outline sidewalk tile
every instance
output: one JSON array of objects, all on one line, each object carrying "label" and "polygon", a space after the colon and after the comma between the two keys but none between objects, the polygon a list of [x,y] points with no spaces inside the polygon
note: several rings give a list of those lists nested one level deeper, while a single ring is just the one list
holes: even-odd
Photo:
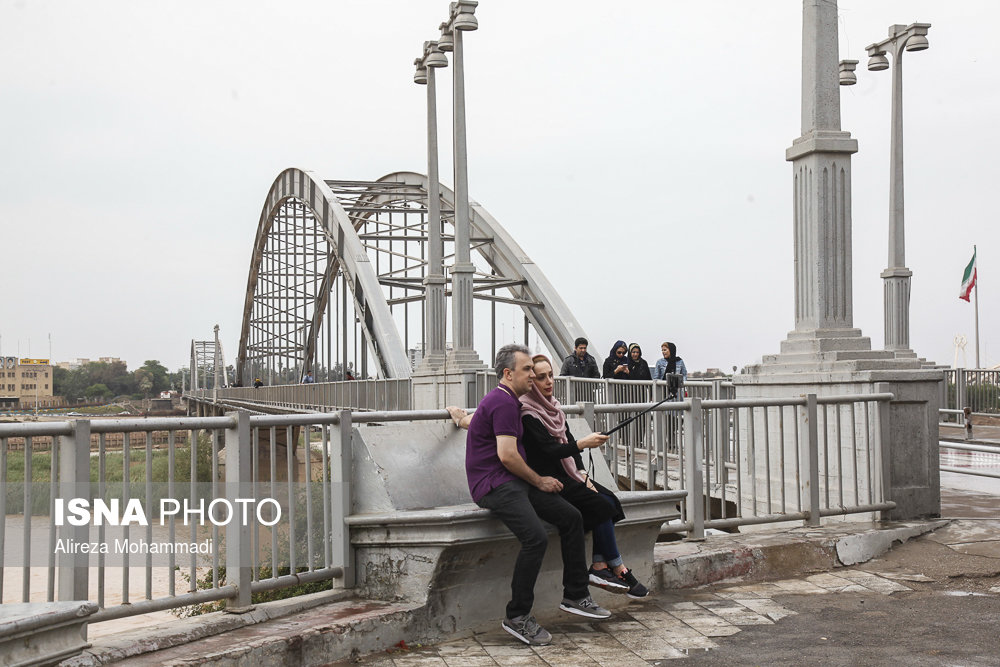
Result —
[{"label": "sidewalk tile", "polygon": [[602,625],[603,631],[613,634],[623,631],[638,630],[636,631],[646,630],[647,628],[639,621],[632,620],[630,621],[625,621],[609,622]]},{"label": "sidewalk tile", "polygon": [[660,629],[675,628],[683,626],[683,623],[666,611],[632,612],[633,618],[647,628],[654,629]]},{"label": "sidewalk tile", "polygon": [[[765,616],[756,613],[743,606],[729,602],[719,604],[715,604],[711,607],[707,607],[710,611],[729,623],[736,626],[747,625],[766,625],[773,624],[773,621]],[[704,607],[710,603],[703,602]]]},{"label": "sidewalk tile", "polygon": [[494,659],[488,656],[466,656],[445,656],[444,659],[448,667],[496,667],[497,663]]},{"label": "sidewalk tile", "polygon": [[679,657],[683,653],[667,642],[655,631],[647,630],[643,631],[628,631],[619,633],[615,636],[623,645],[640,658],[647,660],[669,657]]},{"label": "sidewalk tile", "polygon": [[601,667],[649,667],[650,663],[630,652],[620,652],[615,654],[600,654],[588,653],[588,656],[596,662]]},{"label": "sidewalk tile", "polygon": [[539,656],[534,653],[530,655],[520,656],[497,656],[494,660],[499,667],[547,667],[545,661]]},{"label": "sidewalk tile", "polygon": [[776,586],[780,588],[782,593],[811,594],[826,594],[830,592],[826,589],[804,580],[793,580],[787,579],[774,582]]},{"label": "sidewalk tile", "polygon": [[401,657],[393,656],[393,661],[396,667],[448,667],[447,663],[440,656],[422,655],[410,655]]},{"label": "sidewalk tile", "polygon": [[508,642],[503,645],[491,645],[483,646],[485,653],[492,657],[500,656],[521,655],[530,655],[533,648],[510,635]]},{"label": "sidewalk tile", "polygon": [[798,614],[796,612],[788,609],[771,599],[740,599],[735,601],[758,614],[764,615],[774,621],[776,621],[786,616]]},{"label": "sidewalk tile", "polygon": [[893,581],[879,577],[873,574],[859,570],[855,571],[847,571],[842,574],[843,578],[851,580],[855,584],[862,586],[875,592],[888,595],[894,592],[900,592],[913,590],[908,587]]},{"label": "sidewalk tile", "polygon": [[700,649],[708,649],[715,648],[719,645],[707,637],[699,634],[695,636],[683,637],[677,637],[665,638],[667,642],[679,650]]}]

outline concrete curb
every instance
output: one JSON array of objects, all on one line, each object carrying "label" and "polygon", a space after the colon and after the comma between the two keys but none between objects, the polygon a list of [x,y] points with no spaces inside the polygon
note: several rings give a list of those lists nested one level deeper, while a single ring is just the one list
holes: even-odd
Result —
[{"label": "concrete curb", "polygon": [[251,611],[241,614],[218,612],[180,619],[164,625],[136,630],[97,639],[92,646],[80,655],[61,663],[61,667],[82,667],[107,664],[143,654],[167,649],[304,611],[317,607],[350,599],[351,593],[347,591],[326,591],[256,605]]},{"label": "concrete curb", "polygon": [[916,522],[901,522],[866,528],[872,524],[842,524],[818,528],[794,528],[776,533],[753,533],[713,537],[710,541],[658,544],[654,550],[656,586],[658,590],[695,587],[734,578],[749,581],[791,577],[801,573],[824,571],[865,562],[886,552],[897,542],[901,543],[947,525],[948,519]]},{"label": "concrete curb", "polygon": [[[456,638],[469,632],[442,635],[426,605],[349,599],[348,592],[326,592],[258,605],[253,611],[238,615],[220,612],[183,620],[157,629],[148,629],[97,640],[84,654],[61,664],[65,667],[89,667],[123,661],[132,666],[178,666],[196,664],[261,666],[278,664],[317,665],[386,650],[403,641],[413,645]],[[788,578],[802,573],[826,571],[863,562],[887,552],[892,546],[950,524],[948,519],[880,525],[843,523],[819,528],[795,527],[780,531],[715,536],[704,542],[659,543],[654,550],[655,591],[694,587],[730,579],[748,581]]]}]

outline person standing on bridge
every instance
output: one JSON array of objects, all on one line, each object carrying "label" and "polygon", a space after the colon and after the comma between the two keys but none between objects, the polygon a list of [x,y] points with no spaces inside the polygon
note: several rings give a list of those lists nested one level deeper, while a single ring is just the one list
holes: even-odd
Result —
[{"label": "person standing on bridge", "polygon": [[311,372],[312,371],[306,371],[305,377],[303,378],[302,383],[305,384],[310,384],[315,382],[315,381]]},{"label": "person standing on bridge", "polygon": [[664,342],[661,346],[662,359],[658,360],[654,368],[653,379],[658,380],[664,379],[668,380],[668,389],[671,400],[681,400],[680,390],[686,380],[688,373],[683,359],[677,356],[676,345],[671,342]]},{"label": "person standing on bridge", "polygon": [[575,347],[574,352],[567,356],[563,361],[560,373],[561,376],[566,376],[586,378],[600,378],[600,372],[595,358],[587,352],[588,344],[588,340],[583,337],[578,337],[574,343]]},{"label": "person standing on bridge", "polygon": [[642,358],[642,351],[640,346],[636,342],[629,345],[628,356],[628,379],[634,381],[647,380],[651,380],[650,369],[646,360]]},{"label": "person standing on bridge", "polygon": [[624,340],[618,340],[611,349],[609,356],[604,360],[602,377],[606,379],[629,379],[629,364],[627,356],[627,348]]},{"label": "person standing on bridge", "polygon": [[[511,531],[522,546],[515,562],[511,585],[512,598],[507,605],[502,627],[505,631],[529,645],[545,645],[551,642],[551,634],[541,627],[530,614],[534,600],[534,588],[549,540],[543,521],[553,524],[559,530],[563,568],[563,598],[560,610],[590,618],[601,619],[610,617],[611,613],[596,604],[589,595],[582,514],[560,495],[563,485],[555,478],[538,474],[528,466],[522,438],[521,404],[517,398],[531,390],[534,373],[529,351],[525,346],[513,344],[502,347],[497,353],[495,364],[499,385],[481,400],[473,416],[455,419],[462,427],[467,420],[466,469],[471,496],[478,505],[492,511]],[[459,411],[455,408],[448,408],[454,419]]]}]

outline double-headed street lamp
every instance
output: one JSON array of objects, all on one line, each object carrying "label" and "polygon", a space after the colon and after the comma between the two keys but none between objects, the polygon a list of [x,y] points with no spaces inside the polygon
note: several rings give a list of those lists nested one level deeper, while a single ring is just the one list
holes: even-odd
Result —
[{"label": "double-headed street lamp", "polygon": [[428,269],[425,277],[424,332],[425,340],[424,363],[433,369],[443,365],[445,358],[446,337],[445,326],[445,282],[443,263],[443,247],[441,235],[440,199],[438,165],[435,69],[447,66],[447,59],[440,49],[437,41],[424,42],[423,55],[415,60],[416,70],[414,82],[427,85],[427,134],[428,190],[427,220],[428,236]]},{"label": "double-headed street lamp", "polygon": [[425,333],[429,350],[435,361],[442,358],[445,350],[444,327],[444,285],[437,168],[436,92],[434,86],[434,68],[446,66],[448,61],[442,52],[453,52],[453,133],[455,262],[451,270],[452,282],[452,314],[453,338],[452,366],[459,370],[482,367],[473,346],[473,288],[475,268],[471,261],[471,229],[468,192],[464,76],[463,32],[478,29],[478,21],[474,14],[478,2],[474,0],[460,0],[450,3],[448,20],[440,24],[440,39],[425,43],[423,56],[416,61],[415,83],[428,85],[428,223],[430,230],[428,259],[430,265],[426,281]]},{"label": "double-headed street lamp", "polygon": [[448,20],[440,25],[441,35],[438,43],[441,51],[453,51],[453,130],[455,209],[454,217],[455,239],[455,263],[452,269],[452,280],[453,356],[454,365],[461,369],[481,366],[473,346],[473,289],[474,267],[471,261],[471,230],[468,189],[464,73],[463,32],[477,30],[479,24],[474,14],[478,4],[477,0],[459,0],[450,4]]},{"label": "double-headed street lamp", "polygon": [[892,352],[898,357],[916,357],[910,348],[909,335],[909,308],[911,271],[905,267],[902,96],[902,57],[904,51],[919,51],[927,49],[929,45],[926,35],[931,25],[927,23],[913,23],[908,26],[898,25],[890,26],[888,38],[865,47],[870,57],[868,64],[869,71],[881,71],[889,68],[890,64],[886,54],[891,53],[893,59],[891,113],[890,203],[889,220],[888,265],[882,275],[884,285],[885,349]]}]

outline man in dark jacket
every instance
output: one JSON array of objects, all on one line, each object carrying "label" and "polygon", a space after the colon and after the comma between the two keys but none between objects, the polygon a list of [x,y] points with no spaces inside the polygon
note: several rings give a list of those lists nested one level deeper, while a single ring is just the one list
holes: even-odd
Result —
[{"label": "man in dark jacket", "polygon": [[560,372],[561,376],[568,376],[588,378],[600,378],[600,371],[594,357],[587,353],[588,342],[586,338],[580,337],[575,340],[575,351],[564,359]]}]

